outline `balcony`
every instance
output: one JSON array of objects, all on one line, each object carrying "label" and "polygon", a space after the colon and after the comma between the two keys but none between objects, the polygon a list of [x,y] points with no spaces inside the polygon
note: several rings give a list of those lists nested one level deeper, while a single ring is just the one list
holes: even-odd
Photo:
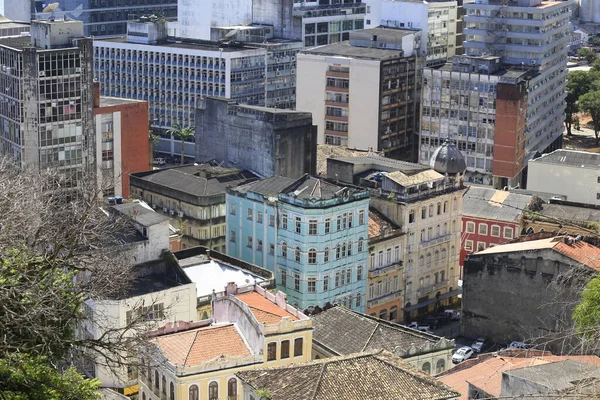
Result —
[{"label": "balcony", "polygon": [[448,280],[443,280],[443,281],[430,285],[425,286],[418,289],[417,292],[417,297],[420,297],[432,292],[436,291],[447,286],[449,282]]},{"label": "balcony", "polygon": [[401,260],[388,265],[375,268],[369,270],[369,276],[370,278],[374,278],[387,273],[394,270],[399,270],[401,269],[403,265],[403,261]]},{"label": "balcony", "polygon": [[373,307],[396,299],[400,297],[401,295],[401,290],[396,290],[398,291],[392,291],[386,294],[376,297],[372,299],[368,300],[368,307]]}]

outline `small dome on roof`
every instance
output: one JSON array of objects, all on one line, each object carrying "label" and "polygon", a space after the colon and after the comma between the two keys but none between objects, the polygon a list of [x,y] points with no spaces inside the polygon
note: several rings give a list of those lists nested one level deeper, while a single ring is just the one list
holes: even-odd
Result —
[{"label": "small dome on roof", "polygon": [[447,141],[435,150],[430,160],[430,167],[442,174],[454,175],[464,173],[466,169],[466,161],[464,156],[457,148],[455,144],[449,141]]}]

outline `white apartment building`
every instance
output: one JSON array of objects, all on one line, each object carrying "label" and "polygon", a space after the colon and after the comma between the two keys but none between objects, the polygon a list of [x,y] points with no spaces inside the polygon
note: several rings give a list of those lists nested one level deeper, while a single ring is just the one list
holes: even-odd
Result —
[{"label": "white apartment building", "polygon": [[455,140],[467,156],[467,181],[492,185],[500,189],[506,186],[527,185],[522,173],[530,159],[537,154],[553,150],[562,146],[567,53],[569,38],[570,2],[545,2],[538,0],[501,1],[489,0],[478,0],[478,2],[464,5],[467,13],[464,46],[466,55],[454,58],[452,64],[436,70],[425,70],[423,116],[420,156],[421,163],[428,160],[436,144],[448,138]]},{"label": "white apartment building", "polygon": [[176,30],[178,36],[187,38],[202,39],[210,38],[210,30],[215,27],[258,24],[273,26],[275,37],[289,39],[302,40],[306,47],[334,43],[348,39],[349,32],[364,28],[364,19],[367,6],[359,1],[337,0],[303,1],[295,0],[234,0],[230,1],[212,0],[200,3],[187,0],[178,0],[178,22]]},{"label": "white apartment building", "polygon": [[421,44],[419,30],[387,28],[376,28],[351,33],[348,41],[308,49],[298,54],[297,91],[297,110],[311,112],[313,116],[313,122],[318,128],[318,143],[345,146],[362,150],[383,151],[388,157],[409,160],[414,160],[414,140],[417,124],[420,89],[420,75],[423,59],[416,56]]},{"label": "white apartment building", "polygon": [[422,45],[419,55],[426,57],[426,66],[434,66],[443,64],[450,58],[455,55],[458,16],[457,11],[457,1],[443,0],[426,1],[422,0],[366,0],[367,10],[365,17],[365,28],[373,28],[378,26],[402,28],[413,28],[421,30],[421,41]]}]

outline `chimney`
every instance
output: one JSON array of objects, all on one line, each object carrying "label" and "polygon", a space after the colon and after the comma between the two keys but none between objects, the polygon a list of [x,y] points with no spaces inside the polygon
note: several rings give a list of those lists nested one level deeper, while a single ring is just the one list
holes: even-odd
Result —
[{"label": "chimney", "polygon": [[225,290],[225,295],[227,296],[237,294],[238,290],[238,288],[235,282],[229,282],[226,287]]},{"label": "chimney", "polygon": [[93,107],[96,108],[100,107],[100,82],[98,81],[94,81],[93,84]]}]

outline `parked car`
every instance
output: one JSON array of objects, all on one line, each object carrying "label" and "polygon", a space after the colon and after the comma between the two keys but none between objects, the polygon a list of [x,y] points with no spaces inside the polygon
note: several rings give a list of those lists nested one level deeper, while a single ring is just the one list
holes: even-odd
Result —
[{"label": "parked car", "polygon": [[460,315],[461,317],[460,311],[454,310],[445,310],[444,313],[452,320],[460,320]]},{"label": "parked car", "polygon": [[484,337],[480,337],[476,339],[471,346],[472,350],[478,353],[482,351],[487,342],[487,339]]},{"label": "parked car", "polygon": [[510,350],[523,349],[523,350],[528,348],[527,344],[523,342],[519,341],[513,341],[509,344],[508,349]]},{"label": "parked car", "polygon": [[153,159],[153,164],[156,165],[165,165],[166,163],[166,162],[165,158],[159,157],[157,157]]},{"label": "parked car", "polygon": [[432,333],[431,328],[430,326],[426,324],[413,321],[408,326],[409,328],[421,331],[421,332]]},{"label": "parked car", "polygon": [[420,323],[422,325],[428,325],[433,329],[437,329],[439,324],[439,323],[438,319],[434,316],[428,316],[424,318],[423,318]]},{"label": "parked car", "polygon": [[416,329],[418,328],[418,322],[415,321],[411,322],[408,326],[409,328]]},{"label": "parked car", "polygon": [[452,359],[453,364],[458,364],[472,357],[474,353],[472,348],[471,348],[467,346],[464,346],[460,348],[453,354]]}]

